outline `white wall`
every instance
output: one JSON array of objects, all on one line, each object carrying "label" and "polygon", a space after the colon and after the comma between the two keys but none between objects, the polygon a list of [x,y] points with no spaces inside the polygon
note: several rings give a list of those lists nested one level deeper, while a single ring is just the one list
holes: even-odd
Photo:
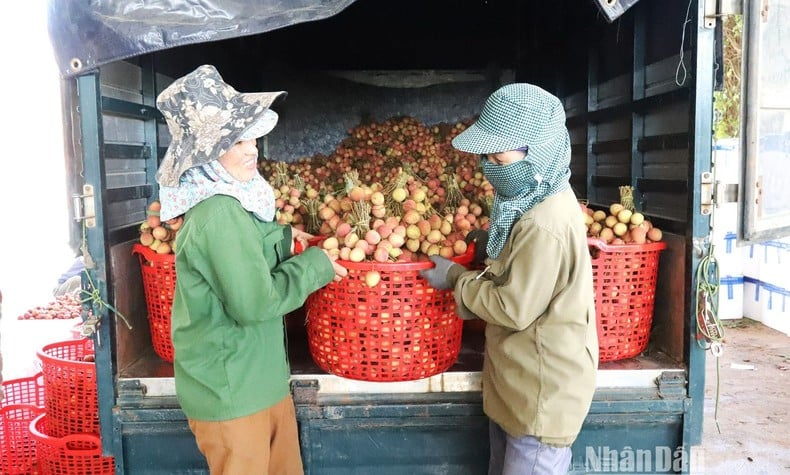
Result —
[{"label": "white wall", "polygon": [[[47,304],[52,298],[51,291],[58,277],[69,265],[74,257],[68,246],[68,218],[65,191],[63,148],[58,74],[46,29],[45,6],[44,0],[32,0],[27,2],[14,2],[17,12],[11,17],[7,16],[0,31],[0,42],[3,46],[3,72],[0,76],[0,89],[2,96],[0,111],[0,215],[3,225],[0,235],[0,289],[3,295],[2,316],[2,339],[6,377],[14,377],[18,371],[17,366],[30,364],[11,354],[11,343],[25,339],[16,324],[16,317],[32,306]],[[28,347],[35,349],[36,343],[31,342]]]}]

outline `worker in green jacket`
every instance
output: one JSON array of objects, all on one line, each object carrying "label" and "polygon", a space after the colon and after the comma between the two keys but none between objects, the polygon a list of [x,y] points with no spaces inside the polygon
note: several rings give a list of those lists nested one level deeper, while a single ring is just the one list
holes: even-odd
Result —
[{"label": "worker in green jacket", "polygon": [[283,316],[303,305],[308,295],[330,282],[344,277],[347,271],[319,247],[310,247],[298,255],[293,255],[294,239],[306,240],[310,235],[275,222],[274,191],[258,172],[256,139],[274,129],[278,116],[269,107],[283,92],[240,93],[224,82],[214,67],[206,64],[174,82],[157,97],[157,106],[167,121],[172,139],[156,177],[160,185],[161,219],[165,221],[184,214],[184,222],[177,235],[175,251],[176,285],[172,310],[172,333],[176,394],[201,452],[206,458],[212,475],[261,474],[303,475],[294,405],[289,390],[290,369],[287,358]]},{"label": "worker in green jacket", "polygon": [[569,183],[570,143],[562,104],[557,97],[532,84],[518,83],[501,87],[487,99],[477,121],[453,140],[454,148],[481,155],[482,172],[496,191],[488,231],[470,234],[487,265],[483,272],[472,272],[437,255],[431,258],[437,266],[422,273],[433,287],[454,289],[460,318],[481,319],[487,323],[482,385],[484,409],[490,420],[490,475],[566,474],[571,466],[571,445],[576,439],[590,406],[595,387],[598,353],[592,269],[582,212]]}]

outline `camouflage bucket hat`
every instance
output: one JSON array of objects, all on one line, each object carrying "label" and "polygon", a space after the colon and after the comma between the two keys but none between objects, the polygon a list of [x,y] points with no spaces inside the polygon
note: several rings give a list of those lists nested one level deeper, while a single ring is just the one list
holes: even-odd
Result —
[{"label": "camouflage bucket hat", "polygon": [[157,173],[157,180],[161,186],[177,187],[181,176],[187,169],[207,163],[219,158],[239,141],[260,137],[271,131],[277,123],[277,114],[268,109],[275,100],[286,95],[286,91],[250,93],[240,93],[224,82],[216,68],[210,65],[203,65],[187,75],[176,80],[158,96],[156,104],[166,120],[172,139]]},{"label": "camouflage bucket hat", "polygon": [[531,152],[539,146],[553,140],[560,134],[565,132],[565,113],[561,101],[555,96],[535,85],[524,83],[516,83],[501,87],[489,96],[482,109],[479,118],[467,129],[453,139],[452,144],[456,149],[475,154],[499,153],[528,146]]}]

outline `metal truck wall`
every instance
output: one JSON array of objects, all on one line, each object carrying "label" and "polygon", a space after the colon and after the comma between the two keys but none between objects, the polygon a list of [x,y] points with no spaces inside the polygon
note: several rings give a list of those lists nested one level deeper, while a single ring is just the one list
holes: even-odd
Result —
[{"label": "metal truck wall", "polygon": [[[479,392],[332,394],[321,394],[319,385],[303,380],[293,384],[303,461],[307,475],[385,474],[446,475],[486,473],[488,460],[488,418],[483,414]],[[688,407],[684,387],[684,379],[665,376],[659,393],[651,389],[599,390],[593,402],[590,413],[574,446],[571,473],[616,472],[671,473],[689,470],[690,454],[683,444],[682,433]],[[123,468],[125,473],[135,474],[208,473],[205,461],[197,450],[183,414],[172,399],[162,398],[154,408],[134,383],[126,382],[121,389],[122,400],[116,416],[120,422]]]}]

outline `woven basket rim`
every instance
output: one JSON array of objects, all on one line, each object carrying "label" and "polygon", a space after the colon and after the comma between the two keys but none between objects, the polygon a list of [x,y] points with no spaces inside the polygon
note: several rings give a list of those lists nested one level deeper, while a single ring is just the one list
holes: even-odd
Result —
[{"label": "woven basket rim", "polygon": [[95,352],[92,346],[92,340],[86,338],[79,340],[69,340],[47,344],[37,351],[37,355],[40,359],[54,363],[59,364],[65,363],[70,366],[72,365],[85,366],[95,366],[95,362],[90,362],[75,360],[71,360],[62,358],[48,354],[47,351],[56,348],[79,346],[82,346],[86,354],[94,354]]},{"label": "woven basket rim", "polygon": [[598,248],[602,251],[609,253],[636,253],[648,251],[660,251],[666,249],[667,245],[664,241],[653,242],[642,244],[608,244],[600,239],[589,237],[587,239],[589,246]]},{"label": "woven basket rim", "polygon": [[[68,450],[69,454],[96,455],[101,455],[102,448],[100,438],[97,434],[83,433],[72,434],[61,437],[52,436],[45,432],[48,428],[49,419],[47,413],[42,413],[32,420],[29,427],[31,435],[39,442],[41,442],[50,447]],[[75,449],[67,447],[70,442],[91,443],[97,447],[90,449]]]},{"label": "woven basket rim", "polygon": [[150,248],[139,243],[135,243],[132,248],[132,254],[139,254],[143,258],[148,261],[153,262],[173,262],[175,259],[175,255],[172,253],[164,254],[160,254],[151,249]]}]

